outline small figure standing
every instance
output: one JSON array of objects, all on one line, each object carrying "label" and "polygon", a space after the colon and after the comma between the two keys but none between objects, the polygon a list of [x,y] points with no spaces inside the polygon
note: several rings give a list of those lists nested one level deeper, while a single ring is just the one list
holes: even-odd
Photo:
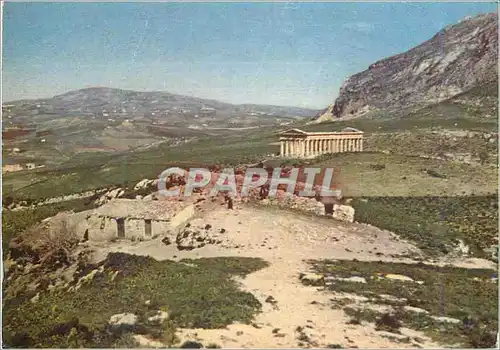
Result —
[{"label": "small figure standing", "polygon": [[259,195],[261,200],[267,198],[269,193],[269,186],[270,185],[266,184],[262,186],[261,186]]},{"label": "small figure standing", "polygon": [[233,209],[233,199],[228,195],[230,194],[226,194],[225,197],[225,201],[227,204],[228,205],[228,209]]}]

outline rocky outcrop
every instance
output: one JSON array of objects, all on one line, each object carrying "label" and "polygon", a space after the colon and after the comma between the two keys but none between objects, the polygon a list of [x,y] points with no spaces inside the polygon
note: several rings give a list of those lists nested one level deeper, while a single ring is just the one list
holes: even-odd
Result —
[{"label": "rocky outcrop", "polygon": [[[203,224],[201,220],[193,220],[192,223],[186,225],[186,227],[178,233],[175,242],[176,246],[178,250],[189,250],[198,249],[208,245],[218,245],[224,248],[232,246],[232,243],[227,236],[227,232],[224,228],[216,229],[210,225],[206,224]],[[167,245],[172,244],[164,239],[163,243]]]},{"label": "rocky outcrop", "polygon": [[303,273],[299,275],[299,279],[304,285],[317,286],[322,286],[325,284],[325,280],[323,275],[322,274],[310,273]]},{"label": "rocky outcrop", "polygon": [[353,207],[346,205],[339,205],[335,204],[333,208],[333,212],[332,217],[337,220],[351,223],[355,221],[354,220],[355,211]]},{"label": "rocky outcrop", "polygon": [[129,313],[121,313],[123,314],[118,314],[112,315],[108,323],[112,327],[120,328],[121,327],[132,327],[137,323],[138,319],[138,318],[135,314]]},{"label": "rocky outcrop", "polygon": [[98,207],[114,199],[123,197],[125,193],[125,190],[121,188],[115,188],[109,190],[105,193],[101,195],[98,199],[96,199],[95,203]]},{"label": "rocky outcrop", "polygon": [[445,28],[436,34],[433,38],[406,52],[375,62],[366,70],[350,77],[343,83],[336,101],[316,117],[316,123],[339,118],[348,119],[367,115],[375,111],[392,111],[425,106],[446,100],[483,84],[489,84],[497,79],[498,42],[497,15],[493,13],[465,19],[454,25]]}]

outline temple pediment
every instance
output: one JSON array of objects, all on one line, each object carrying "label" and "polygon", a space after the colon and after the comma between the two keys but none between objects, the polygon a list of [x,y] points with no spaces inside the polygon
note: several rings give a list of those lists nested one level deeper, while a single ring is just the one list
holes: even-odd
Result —
[{"label": "temple pediment", "polygon": [[308,133],[302,130],[298,129],[288,129],[290,130],[286,130],[280,133],[281,136],[306,136]]},{"label": "temple pediment", "polygon": [[353,132],[364,133],[361,130],[351,127],[347,127],[343,129],[342,132]]}]

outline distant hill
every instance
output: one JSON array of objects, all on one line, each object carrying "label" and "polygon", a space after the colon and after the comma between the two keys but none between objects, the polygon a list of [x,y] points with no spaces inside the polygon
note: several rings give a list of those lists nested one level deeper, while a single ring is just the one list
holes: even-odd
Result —
[{"label": "distant hill", "polygon": [[406,52],[376,62],[367,69],[348,78],[343,85],[335,102],[312,118],[317,122],[340,119],[349,119],[364,116],[400,114],[404,112],[413,111],[432,105],[437,105],[444,101],[458,103],[452,99],[463,95],[462,104],[470,100],[466,96],[474,96],[474,101],[478,102],[478,96],[483,99],[490,96],[494,99],[486,103],[496,107],[489,112],[496,113],[498,91],[497,86],[498,39],[497,14],[492,13],[465,19],[454,25],[445,28],[436,34],[433,38]]},{"label": "distant hill", "polygon": [[[100,153],[132,152],[157,146],[164,143],[172,147],[178,147],[197,138],[203,137],[224,138],[234,133],[259,128],[278,128],[304,118],[309,119],[319,111],[293,107],[245,104],[234,105],[217,101],[173,94],[165,92],[141,92],[103,87],[94,87],[69,92],[49,98],[32,100],[22,100],[4,103],[2,107],[3,112],[4,158],[14,162],[26,162],[26,158],[32,162],[53,166],[75,159],[93,159]],[[13,152],[17,148],[21,152]]]},{"label": "distant hill", "polygon": [[35,122],[39,120],[50,120],[58,117],[81,116],[116,119],[141,119],[145,118],[165,120],[172,122],[196,122],[196,117],[202,122],[205,116],[211,119],[225,119],[245,117],[277,117],[294,118],[311,117],[319,111],[295,107],[260,105],[245,104],[240,106],[201,98],[173,94],[166,92],[141,92],[103,87],[92,87],[68,92],[51,98],[31,100],[22,100],[5,103],[4,111],[16,121]]}]

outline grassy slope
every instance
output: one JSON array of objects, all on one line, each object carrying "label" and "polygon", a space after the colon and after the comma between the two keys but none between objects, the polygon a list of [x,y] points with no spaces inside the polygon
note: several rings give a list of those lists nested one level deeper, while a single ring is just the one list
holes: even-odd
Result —
[{"label": "grassy slope", "polygon": [[490,163],[495,164],[497,161],[497,143],[495,139],[492,141],[481,136],[467,137],[454,137],[451,133],[447,136],[439,133],[433,133],[421,130],[413,132],[387,133],[378,133],[367,136],[365,144],[368,149],[375,151],[388,151],[392,153],[412,155],[431,155],[439,157],[443,157],[447,154],[469,154],[481,160],[482,153],[486,155],[484,163]]},{"label": "grassy slope", "polygon": [[[345,292],[365,296],[374,304],[391,304],[396,310],[394,314],[402,326],[422,331],[439,343],[450,344],[459,344],[466,347],[493,347],[496,341],[495,336],[498,326],[498,285],[490,278],[498,276],[495,270],[466,269],[449,267],[435,267],[422,264],[401,264],[377,262],[341,261],[311,261],[314,270],[327,276],[347,277],[356,276],[364,277],[368,283],[356,283],[344,281],[336,281],[325,288],[334,292]],[[382,331],[382,313],[367,308],[359,307],[347,307],[343,309],[357,321],[376,322]],[[450,324],[439,322],[431,318],[431,315],[471,320],[457,324]],[[406,282],[377,277],[381,275],[399,274],[424,283]],[[430,313],[427,314],[417,313],[403,309],[405,305],[422,308]],[[399,301],[383,299],[381,293],[404,299]],[[399,326],[393,327],[388,330],[397,333]],[[349,304],[349,300],[341,304]]]},{"label": "grassy slope", "polygon": [[[336,154],[329,156],[324,156],[317,165],[321,167],[336,167],[339,171],[339,180],[340,186],[345,196],[422,196],[426,195],[443,196],[474,194],[495,193],[497,176],[496,169],[492,167],[481,167],[447,161],[443,161],[412,156],[364,152],[359,154]],[[436,177],[436,173],[443,178]]]},{"label": "grassy slope", "polygon": [[487,251],[491,246],[497,244],[498,232],[498,197],[494,195],[471,197],[374,197],[362,199],[357,199],[352,203],[356,210],[355,219],[360,222],[368,223],[393,232],[404,238],[416,242],[419,247],[429,253],[448,253],[451,246],[455,244],[458,239],[463,240],[471,249],[471,254],[478,257],[491,258],[491,252]]},{"label": "grassy slope", "polygon": [[[38,302],[33,303],[25,296],[4,301],[3,318],[4,332],[4,345],[30,347],[113,347],[124,337],[124,333],[116,334],[106,329],[106,323],[112,315],[127,312],[134,313],[139,317],[139,321],[132,331],[149,335],[168,343],[175,342],[174,332],[176,327],[220,328],[235,322],[249,323],[261,306],[258,300],[249,293],[240,291],[232,276],[238,275],[242,276],[267,266],[264,261],[252,258],[220,258],[196,260],[189,260],[189,265],[183,262],[157,261],[151,258],[118,253],[110,253],[104,263],[104,272],[96,275],[92,281],[73,292],[42,292]],[[154,325],[147,321],[148,317],[154,315],[157,310],[163,310],[169,312],[169,322],[162,326]],[[115,270],[119,272],[116,278],[111,278]]]},{"label": "grassy slope", "polygon": [[383,132],[412,131],[433,128],[443,128],[450,129],[492,132],[498,130],[498,124],[496,120],[485,120],[485,121],[462,117],[444,118],[435,118],[425,115],[419,115],[414,118],[407,118],[389,119],[385,118],[379,119],[357,119],[328,122],[317,124],[302,125],[298,124],[296,126],[306,131],[331,131],[340,130],[345,127],[352,127],[360,129],[366,133]]}]

